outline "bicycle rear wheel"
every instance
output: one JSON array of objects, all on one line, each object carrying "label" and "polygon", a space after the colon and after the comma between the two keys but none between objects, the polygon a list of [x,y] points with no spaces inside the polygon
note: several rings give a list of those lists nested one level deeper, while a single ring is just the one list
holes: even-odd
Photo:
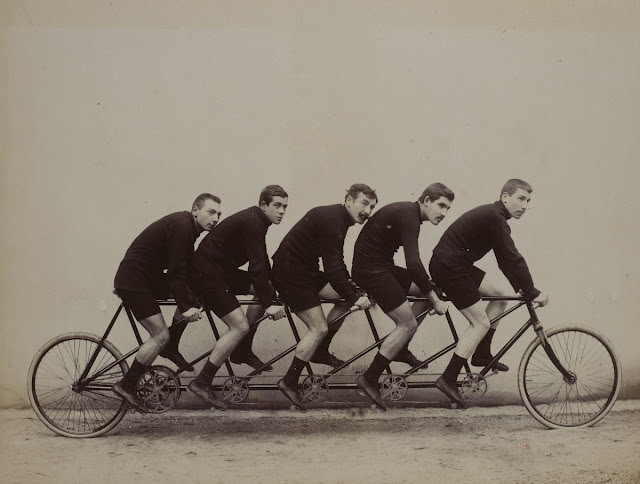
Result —
[{"label": "bicycle rear wheel", "polygon": [[566,379],[550,360],[539,338],[534,339],[524,352],[519,368],[518,379],[520,395],[527,409],[536,420],[550,428],[585,427],[595,424],[607,415],[616,401],[621,385],[621,365],[612,345],[605,337],[590,328],[578,327],[567,327],[545,331],[548,343],[562,365],[573,377]]},{"label": "bicycle rear wheel", "polygon": [[[128,369],[126,361],[118,361],[123,357],[113,344],[105,340],[100,347],[100,337],[87,333],[78,332],[61,335],[47,342],[36,354],[30,366],[28,376],[28,392],[31,405],[38,418],[51,430],[61,435],[69,437],[93,437],[106,433],[118,424],[125,415],[127,408],[123,401],[111,392],[111,386],[122,378]],[[79,380],[91,358],[97,350],[97,356],[84,382]],[[94,376],[109,366],[114,366],[97,377]]]}]

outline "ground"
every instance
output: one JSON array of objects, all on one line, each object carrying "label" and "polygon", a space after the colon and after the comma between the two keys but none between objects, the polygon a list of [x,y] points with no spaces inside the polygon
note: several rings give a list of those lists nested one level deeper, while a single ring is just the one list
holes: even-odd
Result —
[{"label": "ground", "polygon": [[640,401],[619,401],[609,415],[597,425],[586,429],[548,430],[536,421],[521,406],[474,407],[464,411],[439,408],[394,408],[383,414],[369,408],[339,409],[313,409],[305,414],[292,410],[229,410],[225,412],[202,410],[174,410],[162,415],[144,416],[129,412],[118,426],[105,436],[89,439],[72,439],[58,436],[46,428],[31,410],[0,410],[0,483],[122,483],[139,482],[172,483],[180,481],[191,483],[449,483],[636,483],[640,482]]}]

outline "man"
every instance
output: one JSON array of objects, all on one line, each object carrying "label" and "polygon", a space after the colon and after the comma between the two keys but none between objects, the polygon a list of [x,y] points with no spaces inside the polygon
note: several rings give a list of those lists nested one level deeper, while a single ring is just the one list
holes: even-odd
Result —
[{"label": "man", "polygon": [[[230,359],[237,363],[244,362],[255,368],[260,368],[263,364],[251,350],[251,341],[256,330],[249,326],[265,313],[272,319],[278,319],[285,316],[284,307],[274,303],[274,293],[270,280],[271,269],[265,243],[266,232],[271,224],[280,224],[288,206],[288,194],[279,185],[269,185],[263,189],[259,196],[258,205],[250,207],[226,218],[202,240],[193,258],[192,271],[192,284],[202,299],[229,328],[216,343],[207,361],[199,374],[187,387],[190,391],[219,409],[226,409],[226,404],[216,398],[211,387],[212,380],[218,370],[243,338],[250,338],[242,353]],[[262,305],[250,305],[245,316],[235,294],[256,294]],[[248,272],[240,268],[248,262]]]},{"label": "man", "polygon": [[[374,190],[364,184],[354,184],[348,189],[344,203],[313,208],[290,230],[281,243],[273,257],[273,280],[276,288],[283,299],[309,329],[298,343],[292,363],[285,376],[276,384],[288,400],[298,409],[305,410],[299,394],[299,378],[303,369],[311,359],[320,343],[328,332],[327,320],[332,321],[352,307],[357,306],[362,309],[368,308],[370,303],[366,295],[359,292],[352,283],[343,259],[343,245],[348,228],[355,223],[362,224],[366,221],[377,203],[377,196]],[[335,304],[326,318],[321,305],[321,299],[331,299],[344,298],[345,304]],[[318,268],[321,258],[324,272]]]},{"label": "man", "polygon": [[[386,338],[368,369],[356,379],[357,386],[369,397],[380,411],[386,410],[378,385],[378,379],[391,361],[400,361],[415,366],[421,363],[408,349],[408,345],[418,326],[417,315],[427,310],[432,305],[437,314],[445,314],[448,305],[440,300],[420,258],[418,239],[422,222],[427,221],[436,226],[443,220],[454,199],[454,193],[442,183],[433,183],[424,190],[417,202],[396,202],[385,206],[374,215],[360,233],[355,245],[352,271],[355,282],[365,290],[394,322],[396,327]],[[406,269],[394,265],[394,255],[401,245],[404,249]],[[416,303],[412,306],[407,299],[407,295],[426,296],[432,303]]]},{"label": "man", "polygon": [[[485,277],[485,272],[472,264],[493,249],[499,267],[515,290],[542,307],[548,303],[548,296],[535,288],[527,264],[515,247],[507,220],[511,218],[518,219],[526,212],[531,198],[532,188],[528,183],[519,179],[509,179],[502,189],[499,202],[477,207],[463,214],[447,229],[434,249],[430,265],[430,270],[434,280],[470,323],[470,328],[461,335],[451,360],[441,377],[436,382],[436,387],[464,409],[465,405],[458,391],[456,382],[457,377],[468,358],[472,356],[471,364],[475,366],[485,366],[493,359],[490,346],[496,328],[490,326],[490,320],[502,313],[506,308],[506,302],[492,300],[485,308],[481,300],[481,296],[508,294],[494,278]],[[494,365],[495,370],[508,371],[507,366],[499,362]]]},{"label": "man", "polygon": [[177,308],[174,320],[180,318],[188,322],[200,320],[200,311],[193,302],[188,285],[188,266],[194,251],[194,243],[203,230],[211,230],[220,218],[220,198],[207,192],[198,196],[193,203],[191,213],[185,211],[170,214],[151,224],[131,244],[119,266],[114,283],[115,291],[123,301],[131,310],[138,321],[150,334],[150,338],[141,345],[130,368],[121,381],[112,386],[113,392],[138,411],[147,412],[144,404],[136,394],[136,385],[139,377],[143,375],[169,340],[169,332],[156,299],[166,298],[171,294],[176,299]]}]

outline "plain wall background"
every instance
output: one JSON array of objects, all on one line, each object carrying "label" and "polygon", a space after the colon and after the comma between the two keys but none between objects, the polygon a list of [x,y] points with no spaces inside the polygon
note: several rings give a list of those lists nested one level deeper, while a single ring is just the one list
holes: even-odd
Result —
[{"label": "plain wall background", "polygon": [[[611,338],[623,362],[625,397],[640,397],[637,318],[635,308],[639,288],[637,163],[640,150],[640,5],[633,0],[612,2],[434,1],[267,2],[15,1],[0,1],[2,31],[0,55],[1,269],[0,276],[0,406],[26,405],[26,374],[32,356],[45,341],[60,333],[77,330],[101,333],[119,302],[111,293],[114,271],[131,241],[145,226],[169,212],[189,209],[194,196],[205,190],[220,195],[226,215],[255,203],[261,187],[278,182],[290,193],[290,208],[282,224],[271,228],[267,237],[271,254],[291,226],[313,206],[340,202],[351,182],[365,182],[378,190],[380,205],[399,200],[414,200],[432,181],[441,181],[457,192],[453,208],[441,226],[422,225],[421,245],[425,262],[443,230],[465,210],[497,199],[503,181],[514,176],[528,180],[534,187],[534,205],[522,220],[512,223],[514,240],[529,264],[538,287],[552,294],[552,304],[539,313],[547,328],[576,322],[597,328]],[[517,401],[517,363],[530,334],[504,359],[514,370],[490,381],[489,401]],[[272,355],[293,341],[284,321],[265,324],[256,337],[258,355]],[[370,341],[363,317],[353,316],[331,349],[341,357]],[[410,346],[420,357],[447,343],[441,321],[432,317]],[[188,327],[182,351],[194,357],[211,337],[206,321]],[[507,322],[495,340],[503,343],[518,321]],[[353,228],[344,251],[349,262],[358,227]],[[123,351],[128,345],[124,331],[113,339]],[[391,326],[378,312],[380,332]],[[481,264],[496,271],[493,255]],[[459,330],[467,324],[454,312]],[[286,369],[288,357],[276,370]]]}]

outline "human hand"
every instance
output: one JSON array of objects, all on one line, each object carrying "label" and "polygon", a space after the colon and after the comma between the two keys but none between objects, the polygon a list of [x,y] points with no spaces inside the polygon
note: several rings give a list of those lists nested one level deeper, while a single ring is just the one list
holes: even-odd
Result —
[{"label": "human hand", "polygon": [[371,303],[369,299],[365,294],[365,296],[361,296],[354,302],[354,306],[356,306],[360,309],[366,309],[370,308],[371,304]]},{"label": "human hand", "polygon": [[432,311],[439,315],[443,315],[447,312],[449,307],[449,303],[443,301],[436,297],[436,299],[432,302],[433,306],[433,310]]},{"label": "human hand", "polygon": [[201,317],[200,310],[200,308],[193,308],[193,307],[182,313],[183,318],[188,322],[198,321]]},{"label": "human hand", "polygon": [[534,308],[535,307],[542,307],[546,306],[549,302],[550,296],[546,293],[541,292],[537,297],[533,299]]},{"label": "human hand", "polygon": [[269,318],[273,320],[277,320],[282,318],[286,316],[286,314],[283,306],[277,305],[272,305],[265,309],[265,313]]}]

